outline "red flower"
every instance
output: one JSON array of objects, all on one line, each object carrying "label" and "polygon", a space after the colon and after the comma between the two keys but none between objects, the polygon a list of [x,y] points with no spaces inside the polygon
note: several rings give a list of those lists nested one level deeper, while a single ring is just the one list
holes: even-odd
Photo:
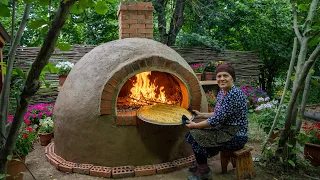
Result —
[{"label": "red flower", "polygon": [[24,133],[22,135],[26,140],[28,138],[28,134]]},{"label": "red flower", "polygon": [[29,126],[25,128],[27,129],[26,130],[29,132],[33,132],[33,128]]}]

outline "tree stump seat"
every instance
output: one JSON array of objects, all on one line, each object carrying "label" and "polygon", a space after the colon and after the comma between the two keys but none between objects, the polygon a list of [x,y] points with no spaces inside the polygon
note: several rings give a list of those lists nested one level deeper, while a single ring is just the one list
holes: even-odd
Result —
[{"label": "tree stump seat", "polygon": [[235,167],[236,169],[236,176],[237,180],[242,180],[245,178],[245,174],[248,173],[251,179],[252,178],[254,177],[253,162],[251,152],[253,149],[252,147],[246,146],[244,148],[236,151],[230,152],[224,152],[220,151],[222,173],[226,173],[227,171],[227,167],[230,161],[232,164],[234,169]]}]

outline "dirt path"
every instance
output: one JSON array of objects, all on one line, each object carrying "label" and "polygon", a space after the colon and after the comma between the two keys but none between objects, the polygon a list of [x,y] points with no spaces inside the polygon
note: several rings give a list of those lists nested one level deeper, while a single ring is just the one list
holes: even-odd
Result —
[{"label": "dirt path", "polygon": [[[35,150],[30,153],[27,157],[26,162],[27,166],[30,170],[37,180],[81,180],[89,180],[102,179],[100,178],[94,177],[87,175],[83,175],[74,173],[72,174],[64,173],[58,170],[54,167],[46,160],[44,151],[44,147],[39,144],[35,144]],[[159,174],[151,176],[140,177],[126,178],[124,179],[131,180],[182,180],[187,178],[190,174],[186,168],[170,173],[164,174]],[[229,163],[229,171],[225,174],[221,174],[221,170],[220,161],[218,155],[214,158],[209,159],[209,163],[210,167],[213,171],[213,179],[220,180],[231,180],[235,179],[235,171]],[[259,168],[255,167],[255,170],[257,175],[256,179],[267,180],[274,179],[274,177],[260,170]],[[248,143],[256,149],[253,153],[253,157],[257,154],[260,144],[258,143]],[[24,180],[34,180],[29,172],[25,172],[24,176]]]}]

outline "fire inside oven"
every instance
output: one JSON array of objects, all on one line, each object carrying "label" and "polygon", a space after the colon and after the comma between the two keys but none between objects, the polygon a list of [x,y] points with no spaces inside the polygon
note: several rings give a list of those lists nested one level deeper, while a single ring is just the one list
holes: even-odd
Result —
[{"label": "fire inside oven", "polygon": [[117,111],[128,110],[136,110],[143,106],[152,105],[159,103],[172,104],[181,106],[182,100],[182,91],[178,81],[174,76],[168,73],[156,71],[151,71],[147,72],[143,72],[136,75],[130,78],[123,86],[118,96],[117,103]]}]

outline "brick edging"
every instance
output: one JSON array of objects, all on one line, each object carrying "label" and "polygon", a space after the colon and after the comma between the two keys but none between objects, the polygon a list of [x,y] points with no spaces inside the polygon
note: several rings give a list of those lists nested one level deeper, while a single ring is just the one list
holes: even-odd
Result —
[{"label": "brick edging", "polygon": [[67,161],[61,157],[55,154],[54,149],[54,142],[52,142],[47,146],[45,148],[45,152],[46,158],[50,163],[52,165],[57,169],[63,172],[84,174],[92,176],[101,177],[114,178],[118,178],[144,176],[158,174],[166,173],[181,169],[192,165],[195,160],[194,155],[188,157],[182,158],[169,162],[159,164],[139,166],[132,166],[130,165],[113,167],[97,166],[90,164],[84,164]]}]

